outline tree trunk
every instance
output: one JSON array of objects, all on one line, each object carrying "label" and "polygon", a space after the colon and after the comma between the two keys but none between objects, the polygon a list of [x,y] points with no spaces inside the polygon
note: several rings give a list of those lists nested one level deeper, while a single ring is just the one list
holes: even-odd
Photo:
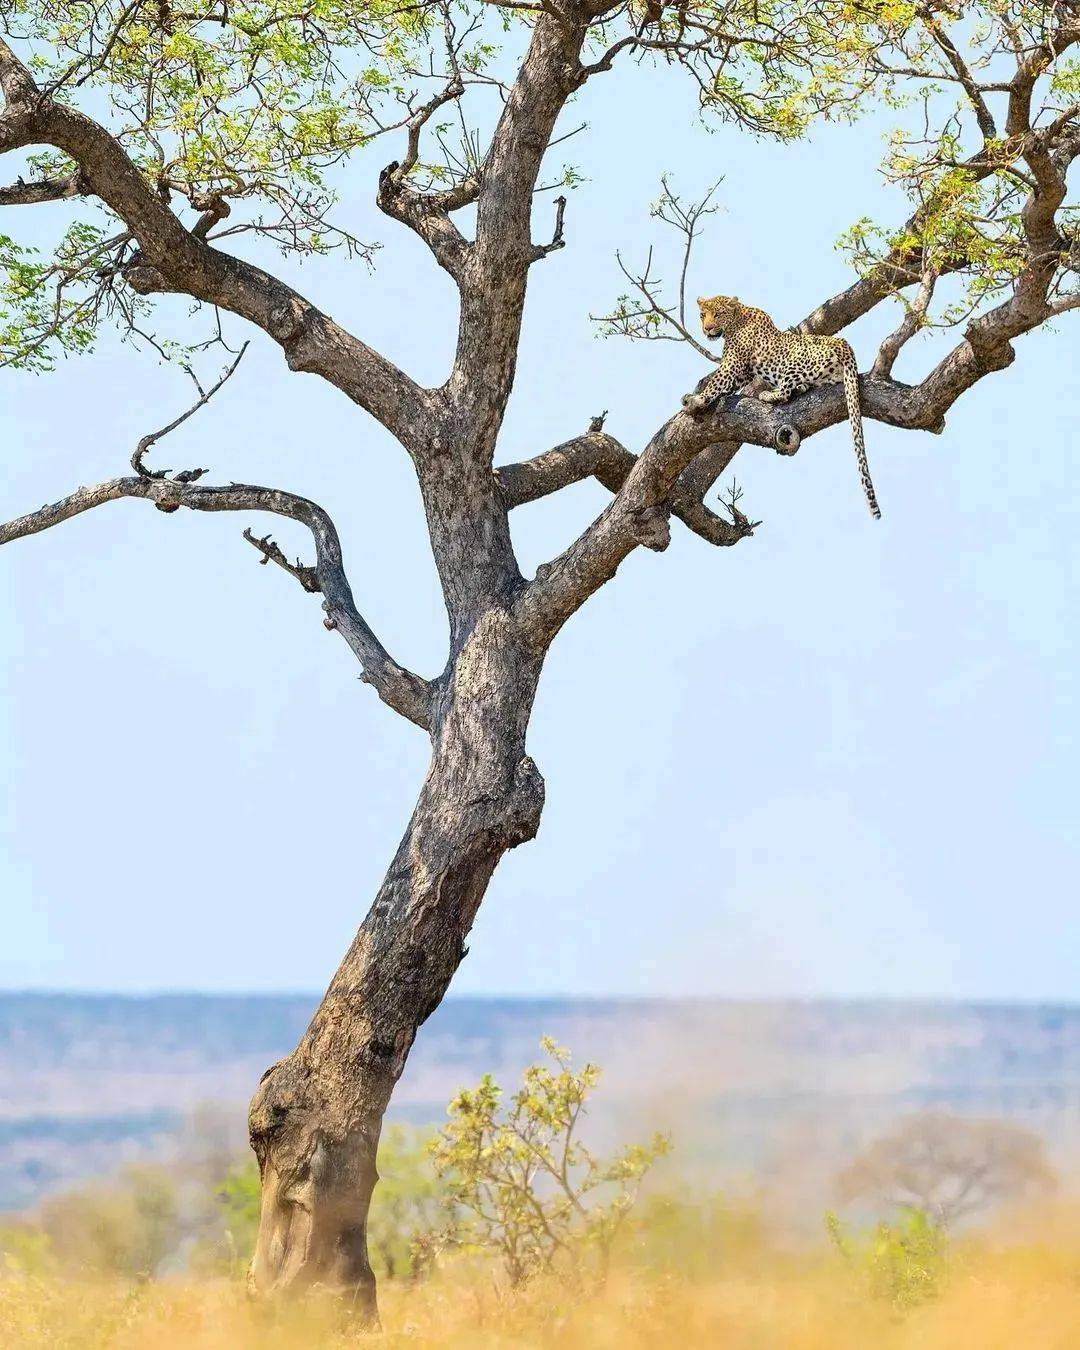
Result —
[{"label": "tree trunk", "polygon": [[496,864],[506,851],[536,834],[543,802],[543,780],[525,752],[525,736],[541,662],[524,644],[506,607],[487,608],[472,627],[436,691],[432,762],[407,830],[371,908],[297,1050],[266,1072],[250,1108],[250,1131],[263,1182],[262,1215],[250,1280],[257,1292],[318,1287],[350,1293],[361,1316],[376,1321],[375,1282],[366,1250],[367,1209],[377,1177],[375,1158],[383,1116],[418,1029],[440,1003],[465,950],[465,940]]}]

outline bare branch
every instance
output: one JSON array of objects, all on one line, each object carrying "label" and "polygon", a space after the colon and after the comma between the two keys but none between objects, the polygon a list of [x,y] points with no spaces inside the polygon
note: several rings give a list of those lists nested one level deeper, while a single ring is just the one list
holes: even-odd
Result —
[{"label": "bare branch", "polygon": [[[601,430],[602,418],[595,418],[588,432],[524,462],[502,466],[496,470],[496,476],[508,507],[512,509],[552,494],[567,486],[591,477],[615,494],[621,489],[634,465],[636,457],[617,440]],[[738,447],[711,447],[715,451],[727,450],[726,458],[719,454],[710,464],[711,476],[707,478],[704,470],[696,479],[683,474],[672,495],[670,512],[693,532],[710,544],[723,547],[735,544],[749,532],[740,530],[705,506],[702,498]]]},{"label": "bare branch", "polygon": [[[0,545],[33,535],[109,502],[127,498],[146,499],[168,515],[183,507],[199,511],[256,511],[273,513],[302,523],[310,529],[315,543],[317,560],[313,570],[283,564],[310,591],[321,591],[328,618],[364,667],[362,678],[373,686],[386,704],[417,725],[429,729],[431,692],[428,682],[395,663],[357,610],[343,565],[339,538],[332,520],[320,506],[298,495],[254,485],[204,486],[140,475],[110,480],[74,494],[0,526]],[[273,561],[274,544],[266,543]]]},{"label": "bare branch", "polygon": [[968,98],[983,136],[989,140],[997,136],[996,124],[985,98],[970,69],[938,17],[931,8],[926,8],[919,11],[923,23],[951,65]]},{"label": "bare branch", "polygon": [[381,211],[410,228],[427,243],[438,263],[460,283],[469,245],[450,218],[450,213],[470,203],[479,194],[481,182],[478,174],[466,173],[457,185],[445,192],[422,192],[409,185],[407,180],[419,161],[421,133],[433,115],[442,107],[459,99],[466,88],[457,61],[451,20],[447,14],[445,21],[447,32],[447,54],[451,69],[450,78],[442,90],[415,110],[406,121],[407,143],[405,155],[401,161],[393,161],[380,173],[377,201]]},{"label": "bare branch", "polygon": [[19,59],[9,45],[0,36],[0,89],[9,108],[18,108],[27,106],[38,92],[28,67]]},{"label": "bare branch", "polygon": [[546,257],[552,252],[563,248],[565,244],[564,235],[564,217],[567,201],[565,195],[560,195],[553,200],[556,208],[555,226],[551,243],[534,247],[533,259],[538,260]]},{"label": "bare branch", "polygon": [[1061,299],[1050,306],[1049,317],[1055,317],[1078,308],[1080,308],[1080,294],[1074,294]]},{"label": "bare branch", "polygon": [[61,177],[26,181],[20,176],[14,184],[0,188],[0,206],[31,205],[68,199],[86,194],[88,186],[80,171]]},{"label": "bare branch", "polygon": [[937,277],[935,272],[931,270],[924,274],[918,293],[912,302],[906,306],[903,320],[896,330],[882,342],[872,370],[874,376],[885,377],[891,375],[893,367],[901,349],[923,326],[928,308],[934,293]]},{"label": "bare branch", "polygon": [[702,221],[720,209],[711,202],[721,182],[714,183],[699,200],[684,204],[665,176],[661,180],[661,194],[650,214],[675,229],[682,237],[681,260],[676,305],[665,303],[662,294],[662,282],[653,276],[653,247],[649,247],[644,272],[635,273],[628,269],[618,249],[615,256],[619,269],[643,299],[631,305],[621,296],[618,308],[610,315],[591,316],[593,321],[605,326],[608,334],[623,336],[635,340],[664,340],[685,342],[710,362],[716,363],[720,358],[697,339],[687,326],[686,313],[687,278],[695,244],[702,233]]},{"label": "bare branch", "polygon": [[278,545],[274,542],[269,533],[261,537],[256,537],[250,528],[245,528],[242,536],[262,554],[261,561],[263,565],[273,562],[295,578],[308,593],[318,593],[321,589],[318,579],[316,568],[303,564],[298,558],[296,563],[291,563]]},{"label": "bare branch", "polygon": [[[625,264],[620,252],[616,251],[616,261],[623,274],[642,297],[642,301],[629,305],[621,297],[618,309],[607,315],[589,315],[593,321],[605,327],[608,335],[616,335],[643,341],[678,341],[687,343],[708,361],[715,363],[719,360],[716,354],[699,342],[686,326],[681,317],[676,318],[672,307],[664,304],[659,294],[662,283],[652,275],[654,250],[649,247],[644,272],[633,274]],[[680,312],[683,303],[680,295]]]},{"label": "bare branch", "polygon": [[[208,403],[236,371],[250,344],[245,342],[232,362],[212,387],[206,391],[202,389],[192,369],[188,366],[183,367],[197,387],[200,397],[194,404],[164,427],[141,438],[131,458],[131,466],[140,476],[148,478],[164,478],[171,470],[151,471],[145,468],[143,461],[150,448],[158,441],[174,431]],[[186,470],[176,481],[191,482],[204,474],[207,470]]]}]

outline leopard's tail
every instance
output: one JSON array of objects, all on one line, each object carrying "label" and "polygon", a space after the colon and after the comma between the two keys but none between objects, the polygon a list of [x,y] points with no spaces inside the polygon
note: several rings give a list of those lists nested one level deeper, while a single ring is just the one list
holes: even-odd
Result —
[{"label": "leopard's tail", "polygon": [[872,514],[876,519],[880,519],[881,515],[870,473],[865,446],[859,393],[857,368],[853,353],[849,352],[843,367],[843,386],[856,455],[859,474],[866,499]]}]

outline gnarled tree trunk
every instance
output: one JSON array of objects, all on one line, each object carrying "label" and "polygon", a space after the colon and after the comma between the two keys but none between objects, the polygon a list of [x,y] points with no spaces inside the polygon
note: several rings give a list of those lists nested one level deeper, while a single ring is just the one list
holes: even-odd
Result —
[{"label": "gnarled tree trunk", "polygon": [[296,1051],[267,1071],[251,1106],[250,1128],[263,1179],[263,1208],[251,1280],[258,1292],[319,1286],[350,1291],[363,1316],[376,1319],[375,1283],[367,1255],[366,1218],[376,1177],[376,1154],[382,1119],[418,1029],[439,1004],[466,950],[465,941],[495,866],[506,851],[536,834],[543,802],[543,780],[523,748],[540,662],[522,643],[516,621],[506,608],[491,608],[479,617],[435,694],[432,762],[410,823],[370,911]]}]

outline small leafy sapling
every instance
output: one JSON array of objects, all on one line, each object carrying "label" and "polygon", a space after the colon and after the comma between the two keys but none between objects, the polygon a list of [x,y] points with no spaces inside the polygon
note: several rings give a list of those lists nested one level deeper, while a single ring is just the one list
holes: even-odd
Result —
[{"label": "small leafy sapling", "polygon": [[575,1072],[569,1052],[547,1037],[541,1044],[554,1065],[539,1063],[526,1069],[519,1091],[504,1106],[502,1090],[489,1073],[475,1089],[460,1091],[449,1105],[449,1121],[430,1146],[436,1171],[447,1187],[447,1223],[441,1235],[442,1246],[475,1253],[492,1253],[498,1257],[511,1288],[519,1287],[534,1275],[558,1267],[561,1273],[583,1275],[601,1283],[606,1279],[616,1241],[624,1231],[647,1174],[670,1150],[670,1138],[656,1133],[648,1143],[626,1146],[611,1158],[599,1159],[581,1140],[579,1132],[589,1098],[600,1078],[600,1068],[588,1063]]}]

